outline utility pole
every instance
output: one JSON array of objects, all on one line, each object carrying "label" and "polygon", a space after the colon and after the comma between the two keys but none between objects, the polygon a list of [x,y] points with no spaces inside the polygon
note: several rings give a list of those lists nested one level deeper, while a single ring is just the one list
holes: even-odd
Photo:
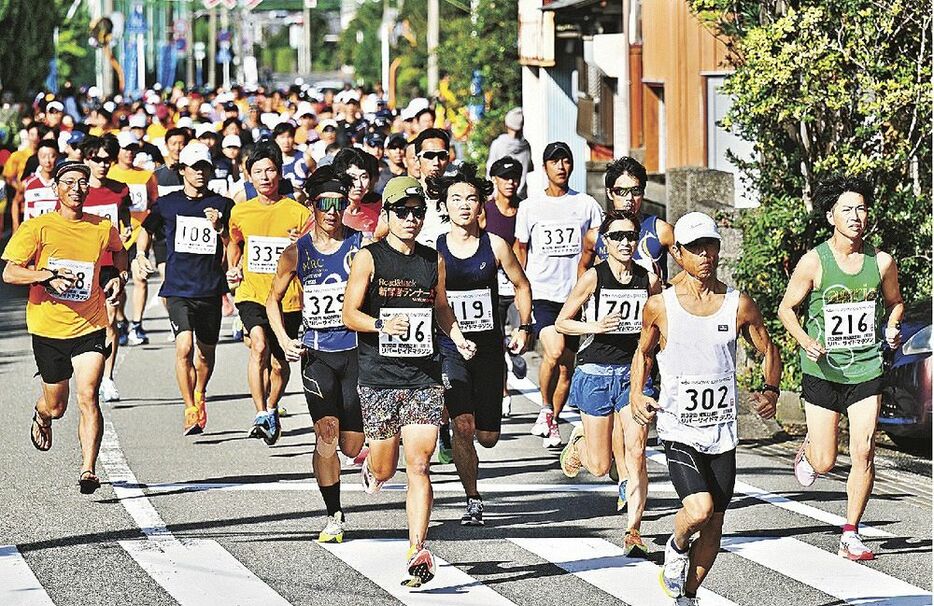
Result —
[{"label": "utility pole", "polygon": [[622,27],[623,39],[620,63],[621,68],[617,83],[617,89],[614,101],[613,122],[613,144],[615,157],[628,156],[631,150],[631,128],[630,124],[631,116],[630,81],[630,32],[631,28],[630,19],[631,4],[630,0],[622,0]]},{"label": "utility pole", "polygon": [[194,86],[195,82],[194,45],[194,24],[195,14],[193,10],[189,7],[187,3],[183,3],[180,7],[184,12],[186,23],[186,85],[190,88]]},{"label": "utility pole", "polygon": [[[114,91],[113,78],[113,68],[111,64],[112,50],[110,47],[105,49],[99,49],[100,68],[100,86],[102,93],[106,96],[112,95]],[[100,5],[100,17],[108,17],[114,12],[113,5],[113,0],[101,0]]]},{"label": "utility pole", "polygon": [[439,0],[428,0],[427,11],[428,28],[427,33],[428,69],[428,88],[427,95],[429,98],[437,92],[439,84],[439,76],[437,52],[437,48],[439,44],[440,32],[440,13]]},{"label": "utility pole", "polygon": [[217,9],[214,7],[209,10],[209,32],[207,66],[207,84],[213,90],[216,86],[216,64],[217,42]]}]

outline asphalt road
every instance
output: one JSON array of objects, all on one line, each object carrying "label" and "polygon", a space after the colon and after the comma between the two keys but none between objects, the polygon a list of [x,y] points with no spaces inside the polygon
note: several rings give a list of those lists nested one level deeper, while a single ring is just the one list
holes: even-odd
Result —
[{"label": "asphalt road", "polygon": [[[343,504],[351,526],[342,545],[326,548],[315,543],[325,510],[310,470],[314,436],[297,380],[292,381],[282,440],[272,448],[246,437],[253,416],[245,376],[247,352],[242,344],[225,341],[218,348],[218,367],[210,387],[208,431],[194,438],[182,436],[182,408],[175,383],[167,320],[158,306],[146,323],[151,345],[121,350],[117,382],[123,400],[104,407],[106,431],[99,472],[105,485],[92,497],[80,495],[76,485],[79,461],[75,409],[55,424],[54,447],[48,454],[35,451],[29,441],[31,410],[39,389],[29,339],[24,330],[22,293],[0,286],[0,369],[5,387],[0,394],[0,451],[4,461],[0,495],[0,604],[58,605],[129,604],[421,604],[546,605],[669,604],[657,584],[657,572],[678,503],[668,480],[662,453],[653,450],[649,470],[652,485],[642,534],[652,549],[648,562],[621,557],[625,516],[615,513],[615,484],[583,474],[572,482],[560,473],[557,451],[547,451],[527,432],[537,412],[533,383],[514,381],[514,414],[505,421],[501,444],[481,454],[481,490],[485,495],[487,527],[466,529],[459,525],[464,499],[452,465],[434,466],[435,504],[428,542],[441,563],[438,578],[420,591],[400,588],[405,549],[404,470],[377,496],[360,492],[357,468],[345,467]],[[758,437],[739,447],[737,493],[726,517],[724,547],[705,585],[701,604],[785,605],[874,604],[905,606],[931,604],[932,520],[930,461],[916,460],[909,466],[883,457],[875,494],[866,512],[863,536],[879,558],[861,565],[836,556],[839,529],[845,509],[845,459],[839,471],[802,490],[790,472],[794,443]]]}]

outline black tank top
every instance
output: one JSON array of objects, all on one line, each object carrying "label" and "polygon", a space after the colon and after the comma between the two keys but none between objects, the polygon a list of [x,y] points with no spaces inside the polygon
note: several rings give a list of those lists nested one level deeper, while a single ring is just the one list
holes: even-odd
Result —
[{"label": "black tank top", "polygon": [[[438,250],[445,262],[446,278],[445,288],[449,303],[453,308],[461,329],[467,338],[477,343],[492,344],[502,342],[503,335],[497,311],[498,295],[497,266],[489,235],[486,231],[481,231],[478,248],[473,255],[467,258],[460,258],[453,255],[447,245],[446,238],[448,234],[440,235],[436,243]],[[439,341],[442,347],[456,351],[456,347],[448,336],[440,334]],[[471,299],[458,299],[458,292],[473,291]],[[485,330],[471,330],[472,327],[479,327],[492,321],[492,328]],[[487,295],[481,291],[489,291]]]},{"label": "black tank top", "polygon": [[379,388],[415,388],[441,384],[441,368],[434,328],[436,319],[433,310],[438,279],[437,251],[417,243],[412,255],[406,255],[392,248],[385,239],[364,248],[373,256],[374,268],[373,277],[367,289],[362,312],[379,319],[381,309],[398,308],[431,309],[431,321],[420,326],[410,318],[410,339],[417,339],[424,344],[426,337],[432,338],[432,347],[427,355],[416,357],[403,357],[380,354],[380,335],[376,333],[358,333],[359,384]]},{"label": "black tank top", "polygon": [[[594,293],[588,304],[594,311],[587,314],[590,318],[599,318],[613,312],[600,309],[602,291],[607,290],[607,300],[603,302],[621,312],[623,316],[632,319],[627,324],[633,328],[636,324],[641,330],[641,321],[645,298],[638,300],[627,299],[611,301],[613,291],[643,291],[647,297],[649,280],[647,270],[635,263],[631,264],[632,277],[629,283],[624,285],[616,279],[608,261],[595,266],[597,281]],[[638,344],[640,332],[608,333],[590,335],[584,339],[577,355],[577,364],[630,365]]]}]

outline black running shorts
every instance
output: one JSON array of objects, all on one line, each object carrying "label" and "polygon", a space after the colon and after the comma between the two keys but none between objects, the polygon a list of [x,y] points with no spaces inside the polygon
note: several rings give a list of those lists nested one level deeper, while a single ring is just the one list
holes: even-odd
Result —
[{"label": "black running shorts", "polygon": [[445,389],[444,400],[451,419],[464,414],[473,414],[477,431],[501,432],[502,402],[505,371],[504,351],[501,343],[493,343],[479,343],[475,356],[467,362],[460,354],[445,347],[441,347],[442,379]]},{"label": "black running shorts", "polygon": [[690,495],[705,492],[711,494],[715,512],[725,512],[732,498],[736,474],[735,448],[720,454],[709,454],[701,453],[689,446],[676,442],[664,441],[670,479],[681,501]]},{"label": "black running shorts", "polygon": [[177,336],[183,332],[193,332],[197,341],[207,345],[216,345],[219,339],[222,314],[222,300],[221,296],[198,298],[174,297],[166,297],[166,304],[173,334]]},{"label": "black running shorts", "polygon": [[310,414],[314,422],[329,416],[338,417],[340,431],[363,432],[363,422],[357,385],[358,377],[357,349],[337,352],[328,352],[309,350],[302,358],[302,379],[305,396]]},{"label": "black running shorts", "polygon": [[849,406],[867,398],[881,394],[883,389],[883,376],[856,384],[842,384],[833,382],[814,376],[804,374],[802,378],[802,391],[801,396],[804,401],[813,405],[845,415]]},{"label": "black running shorts", "polygon": [[[270,326],[265,306],[252,301],[243,301],[236,304],[246,335],[250,333],[252,329],[259,326],[263,327],[272,356],[284,361],[285,355],[277,339]],[[283,312],[283,322],[287,335],[293,339],[297,337],[302,322],[301,311]]]},{"label": "black running shorts", "polygon": [[45,384],[53,384],[68,380],[73,376],[74,370],[71,359],[87,352],[96,352],[105,357],[109,354],[109,348],[105,347],[105,330],[101,329],[75,338],[58,339],[32,335],[33,351],[39,374]]}]

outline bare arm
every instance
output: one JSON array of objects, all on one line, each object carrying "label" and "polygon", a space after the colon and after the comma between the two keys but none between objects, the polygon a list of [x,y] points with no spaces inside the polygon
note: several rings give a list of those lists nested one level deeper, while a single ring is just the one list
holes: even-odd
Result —
[{"label": "bare arm", "polygon": [[630,406],[634,418],[642,425],[648,425],[656,416],[658,407],[657,402],[652,398],[643,394],[646,381],[651,374],[655,359],[655,354],[661,338],[660,320],[665,313],[664,302],[661,295],[652,295],[647,301],[643,310],[643,322],[639,342],[631,364]]},{"label": "bare arm", "polygon": [[491,241],[498,261],[505,274],[515,287],[515,303],[519,316],[521,325],[531,323],[532,304],[531,287],[526,275],[515,254],[513,249],[509,247],[505,241],[494,234],[490,234]]},{"label": "bare arm", "polygon": [[[766,385],[777,388],[780,384],[782,371],[782,363],[779,349],[772,341],[765,326],[760,310],[754,301],[744,293],[740,298],[738,314],[738,320],[744,338],[751,344],[764,356],[763,367],[763,374]],[[766,419],[771,418],[775,415],[777,398],[779,394],[774,391],[752,392],[752,398],[755,409],[759,416]]]},{"label": "bare arm", "polygon": [[528,243],[519,242],[518,238],[515,242],[514,249],[517,259],[522,268],[525,269],[527,268],[528,256]]},{"label": "bare arm", "polygon": [[584,235],[582,246],[582,251],[577,273],[579,278],[594,264],[595,256],[595,249],[598,229],[590,229]]},{"label": "bare arm", "polygon": [[475,352],[475,344],[465,338],[459,327],[453,311],[448,302],[444,286],[446,278],[446,270],[443,258],[439,253],[438,258],[438,284],[434,304],[437,324],[442,331],[449,336],[463,356],[468,360]]},{"label": "bare arm", "polygon": [[375,328],[376,319],[362,311],[367,288],[371,279],[374,268],[373,258],[369,250],[363,249],[355,255],[348,278],[342,313],[342,321],[348,329],[360,332],[374,333],[379,331]]},{"label": "bare arm", "polygon": [[618,326],[618,315],[615,316],[616,322],[604,329],[603,323],[598,321],[588,322],[573,319],[579,312],[587,300],[594,293],[597,281],[595,270],[587,270],[576,282],[568,298],[562,307],[555,322],[555,328],[559,333],[569,335],[582,335],[607,332]]},{"label": "bare arm", "polygon": [[265,304],[270,325],[281,347],[285,353],[287,361],[298,361],[304,349],[300,340],[294,340],[290,338],[285,329],[281,302],[296,274],[298,257],[297,246],[293,243],[286,247],[280,257],[277,267],[277,272]]},{"label": "bare arm", "polygon": [[798,308],[814,288],[820,272],[820,261],[818,255],[812,250],[804,255],[795,268],[778,309],[778,316],[785,328],[805,351],[809,359],[816,362],[820,357],[826,353],[822,344],[808,335],[799,320],[797,313]]}]

